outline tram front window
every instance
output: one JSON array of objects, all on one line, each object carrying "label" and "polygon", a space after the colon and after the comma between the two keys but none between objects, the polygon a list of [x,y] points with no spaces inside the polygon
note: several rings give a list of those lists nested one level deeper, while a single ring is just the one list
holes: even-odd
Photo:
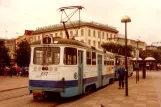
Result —
[{"label": "tram front window", "polygon": [[48,65],[53,64],[54,65],[58,65],[60,61],[60,48],[58,47],[36,47],[34,50],[33,62],[34,64],[43,65]]}]

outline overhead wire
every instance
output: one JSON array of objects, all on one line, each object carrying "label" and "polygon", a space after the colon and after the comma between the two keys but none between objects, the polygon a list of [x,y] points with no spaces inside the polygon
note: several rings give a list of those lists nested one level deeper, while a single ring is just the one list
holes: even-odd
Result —
[{"label": "overhead wire", "polygon": [[[18,12],[27,16],[34,19],[34,20],[36,20],[36,21],[41,21],[42,22],[42,21],[46,23],[45,21],[39,18],[36,18],[30,15],[30,14],[21,11],[15,8],[9,6],[0,2],[0,5],[15,11]],[[61,5],[64,6],[64,3],[61,3],[59,0],[54,0]],[[71,21],[71,24],[73,25]],[[74,27],[74,26],[73,26]],[[75,29],[75,28],[74,29]]]},{"label": "overhead wire", "polygon": [[36,18],[32,16],[27,13],[26,13],[14,8],[4,4],[0,3],[0,5],[4,6],[5,7],[15,11],[28,16],[31,18],[35,19],[33,20],[41,21],[42,23],[42,21],[46,23],[44,20],[37,18]]}]

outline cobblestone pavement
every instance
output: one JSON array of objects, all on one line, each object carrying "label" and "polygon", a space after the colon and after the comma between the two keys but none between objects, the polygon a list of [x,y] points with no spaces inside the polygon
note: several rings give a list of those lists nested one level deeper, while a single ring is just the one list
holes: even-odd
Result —
[{"label": "cobblestone pavement", "polygon": [[118,90],[118,84],[116,81],[115,83],[95,92],[88,96],[78,100],[74,102],[69,102],[58,105],[57,107],[101,107],[101,104],[106,107],[160,107],[161,95],[161,84],[160,86],[161,80],[161,72],[157,71],[159,72],[154,71],[156,72],[147,72],[147,76],[146,79],[142,79],[141,76],[142,73],[140,71],[140,81],[136,84],[135,76],[130,77],[129,80],[129,95],[127,98],[125,95],[125,91],[124,89]]},{"label": "cobblestone pavement", "polygon": [[6,90],[17,88],[24,87],[28,87],[28,77],[18,77],[18,78],[15,76],[11,77],[13,78],[7,76],[7,77],[0,76],[0,92]]},{"label": "cobblestone pavement", "polygon": [[0,107],[55,107],[57,104],[58,103],[53,100],[47,101],[37,101],[33,100],[32,96],[26,95],[27,96],[19,97],[13,99],[2,101],[0,103]]},{"label": "cobblestone pavement", "polygon": [[[161,72],[147,72],[147,77],[146,79],[142,79],[140,76],[140,81],[136,84],[135,76],[130,77],[129,80],[129,95],[127,98],[125,95],[125,91],[124,89],[118,90],[118,82],[114,82],[116,83],[110,85],[95,92],[84,96],[85,97],[77,97],[77,99],[67,101],[61,104],[55,100],[37,101],[33,100],[32,95],[27,95],[13,98],[5,100],[5,98],[8,98],[11,94],[13,95],[20,95],[27,92],[27,88],[19,89],[10,91],[0,92],[0,107],[56,107],[101,107],[101,104],[106,107],[160,107],[159,102],[160,104],[161,98],[161,84],[160,86],[161,78]],[[18,91],[17,94],[15,94],[16,92],[17,91]]]},{"label": "cobblestone pavement", "polygon": [[28,93],[28,89],[26,88],[20,88],[22,89],[18,89],[9,91],[0,92],[0,107],[55,107],[58,103],[59,102],[54,99],[49,100],[37,101],[33,99],[32,95],[31,95],[26,94]]}]

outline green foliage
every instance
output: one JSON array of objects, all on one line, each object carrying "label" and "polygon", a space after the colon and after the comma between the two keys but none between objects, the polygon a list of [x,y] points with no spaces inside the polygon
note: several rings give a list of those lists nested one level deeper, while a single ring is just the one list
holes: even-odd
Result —
[{"label": "green foliage", "polygon": [[152,50],[140,50],[139,55],[142,59],[145,59],[147,57],[152,57],[156,59],[156,62],[161,63],[161,50],[154,50],[156,51]]},{"label": "green foliage", "polygon": [[9,66],[11,61],[11,60],[8,53],[8,48],[5,47],[5,45],[4,41],[0,41],[0,66]]},{"label": "green foliage", "polygon": [[[123,45],[115,43],[106,43],[101,46],[105,49],[105,50],[110,52],[119,54],[120,55],[124,55],[125,57],[125,45]],[[132,57],[132,53],[134,49],[131,45],[128,45],[127,48],[127,55],[128,57]]]},{"label": "green foliage", "polygon": [[21,42],[18,44],[17,50],[16,48],[15,53],[15,61],[17,64],[17,65],[21,67],[22,66],[29,66],[30,60],[30,54],[31,52],[30,45],[27,40],[25,40]]}]

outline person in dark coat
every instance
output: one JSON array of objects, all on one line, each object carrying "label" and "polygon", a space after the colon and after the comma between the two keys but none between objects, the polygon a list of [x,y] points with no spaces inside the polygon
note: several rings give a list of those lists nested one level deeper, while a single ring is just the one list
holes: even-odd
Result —
[{"label": "person in dark coat", "polygon": [[119,70],[118,68],[118,75],[119,79],[118,77],[119,81],[119,88],[117,89],[121,89],[121,87],[124,88],[124,83],[125,73],[125,69],[121,63]]}]

